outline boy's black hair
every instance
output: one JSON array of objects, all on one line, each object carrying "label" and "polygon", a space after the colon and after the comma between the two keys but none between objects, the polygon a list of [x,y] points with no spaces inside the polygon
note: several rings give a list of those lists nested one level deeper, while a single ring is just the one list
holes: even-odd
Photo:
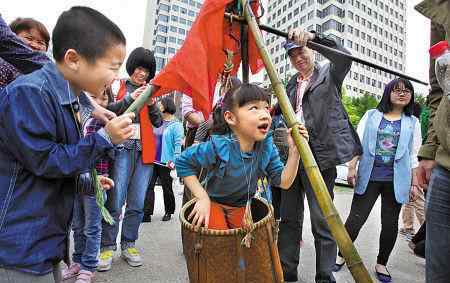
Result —
[{"label": "boy's black hair", "polygon": [[126,69],[129,76],[133,74],[136,68],[141,67],[145,68],[145,69],[149,70],[149,75],[147,79],[147,83],[155,76],[156,68],[156,61],[153,52],[148,49],[142,47],[138,47],[131,52],[127,60],[126,65]]},{"label": "boy's black hair", "polygon": [[212,133],[214,134],[223,135],[231,132],[231,130],[224,118],[224,113],[227,111],[231,111],[236,106],[241,107],[252,101],[265,101],[269,103],[270,99],[269,94],[262,88],[256,85],[252,84],[240,84],[232,87],[223,97],[218,103],[214,110],[213,115],[213,124]]},{"label": "boy's black hair", "polygon": [[382,98],[380,102],[377,107],[378,110],[383,113],[388,113],[393,110],[393,106],[391,102],[391,93],[393,92],[394,88],[398,86],[402,83],[406,89],[411,90],[411,99],[409,103],[404,107],[403,112],[408,116],[412,116],[414,109],[414,89],[410,81],[402,78],[395,78],[387,84],[384,90]]},{"label": "boy's black hair", "polygon": [[61,14],[52,33],[53,51],[53,55],[56,61],[62,61],[68,49],[74,49],[90,63],[95,63],[96,59],[101,58],[109,49],[115,45],[121,44],[125,45],[126,41],[125,37],[119,27],[105,16],[92,8],[76,6]]},{"label": "boy's black hair", "polygon": [[176,106],[172,97],[168,96],[164,97],[163,97],[160,102],[164,109],[163,113],[167,113],[172,114],[172,115],[176,113]]},{"label": "boy's black hair", "polygon": [[32,29],[36,29],[40,34],[44,40],[47,48],[48,49],[50,39],[50,35],[45,25],[38,21],[32,18],[17,18],[9,25],[10,29],[16,34],[18,34],[23,31],[29,31]]}]

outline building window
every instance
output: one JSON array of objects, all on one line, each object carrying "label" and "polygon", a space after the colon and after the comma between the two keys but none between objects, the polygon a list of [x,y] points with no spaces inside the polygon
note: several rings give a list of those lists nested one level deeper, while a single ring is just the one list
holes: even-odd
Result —
[{"label": "building window", "polygon": [[175,54],[176,52],[175,48],[169,47],[168,49],[168,53],[171,54]]},{"label": "building window", "polygon": [[166,22],[166,24],[169,20],[169,17],[165,15],[160,14],[158,17],[158,20],[162,22]]},{"label": "building window", "polygon": [[182,35],[185,35],[186,33],[186,31],[184,29],[180,28],[178,28],[178,33]]},{"label": "building window", "polygon": [[168,27],[164,25],[158,25],[158,31],[163,33],[167,33],[168,29]]},{"label": "building window", "polygon": [[155,49],[156,53],[163,54],[164,56],[166,52],[166,48],[160,46],[156,46]]},{"label": "building window", "polygon": [[163,58],[161,58],[157,56],[155,58],[156,63],[156,67],[159,71],[160,70],[164,67],[165,61],[165,59]]},{"label": "building window", "polygon": [[177,22],[178,22],[178,17],[174,15],[172,15],[171,18],[172,21]]},{"label": "building window", "polygon": [[169,42],[172,43],[176,43],[176,38],[171,36],[170,38],[169,36]]},{"label": "building window", "polygon": [[179,12],[179,7],[176,5],[172,5],[172,10],[177,12],[178,10]]},{"label": "building window", "polygon": [[166,37],[161,35],[157,35],[156,40],[156,42],[164,43],[164,45],[167,41],[167,38]]},{"label": "building window", "polygon": [[160,4],[159,9],[163,11],[168,12],[170,11],[170,7],[168,5],[164,4]]},{"label": "building window", "polygon": [[177,27],[173,26],[171,26],[170,29],[171,32],[177,32]]}]

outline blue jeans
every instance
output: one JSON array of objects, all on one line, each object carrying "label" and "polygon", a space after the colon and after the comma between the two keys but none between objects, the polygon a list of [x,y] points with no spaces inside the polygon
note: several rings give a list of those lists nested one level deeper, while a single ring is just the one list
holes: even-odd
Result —
[{"label": "blue jeans", "polygon": [[121,215],[123,204],[127,203],[122,226],[121,245],[122,250],[133,246],[138,237],[138,233],[139,227],[142,221],[145,196],[148,185],[153,172],[153,165],[146,165],[142,163],[142,151],[122,149],[116,151],[113,173],[113,178],[116,186],[108,192],[108,197],[106,202],[106,206],[115,221],[115,225],[110,225],[104,222],[102,226],[102,237],[101,244],[102,250],[111,249],[116,250],[116,240],[119,229],[119,216]]},{"label": "blue jeans", "polygon": [[75,198],[74,207],[74,212],[72,226],[74,233],[74,246],[73,261],[81,265],[81,269],[94,272],[98,264],[98,253],[100,248],[101,234],[101,222],[102,218],[100,210],[96,202],[95,196],[81,194],[77,194]]},{"label": "blue jeans", "polygon": [[450,262],[449,258],[450,252],[450,171],[440,166],[433,170],[429,186],[428,186],[426,214],[426,242],[425,246],[426,266],[426,283],[445,283],[450,281]]}]

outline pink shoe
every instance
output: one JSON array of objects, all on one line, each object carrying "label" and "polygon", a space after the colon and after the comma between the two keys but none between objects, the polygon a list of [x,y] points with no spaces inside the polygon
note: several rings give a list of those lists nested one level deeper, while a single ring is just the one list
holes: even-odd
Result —
[{"label": "pink shoe", "polygon": [[77,277],[77,281],[76,279],[75,283],[89,283],[93,282],[95,275],[94,273],[86,270],[81,270],[78,276]]},{"label": "pink shoe", "polygon": [[72,263],[70,266],[63,269],[62,274],[62,281],[67,280],[74,277],[78,275],[81,269],[81,268],[80,264],[76,263]]}]

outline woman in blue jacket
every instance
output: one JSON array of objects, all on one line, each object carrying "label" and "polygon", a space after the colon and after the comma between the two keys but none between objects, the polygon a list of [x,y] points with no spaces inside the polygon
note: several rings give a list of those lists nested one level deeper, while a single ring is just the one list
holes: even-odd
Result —
[{"label": "woman in blue jacket", "polygon": [[162,185],[165,210],[165,214],[162,219],[162,221],[167,221],[171,219],[171,215],[175,213],[175,199],[172,186],[172,178],[170,173],[174,168],[174,161],[177,159],[181,152],[181,146],[184,135],[183,125],[174,115],[176,111],[176,107],[173,98],[167,96],[161,99],[159,105],[163,120],[162,126],[154,129],[154,133],[156,140],[156,148],[157,146],[153,175],[147,190],[145,203],[144,206],[144,222],[150,222],[154,207],[154,187],[158,178],[160,179]]},{"label": "woman in blue jacket", "polygon": [[[413,116],[414,90],[412,84],[407,80],[396,78],[386,85],[382,99],[376,109],[367,111],[359,123],[357,131],[363,146],[363,154],[354,158],[349,164],[348,182],[355,187],[355,191],[350,212],[345,225],[352,241],[356,239],[360,230],[366,221],[379,195],[381,195],[381,219],[382,227],[379,241],[380,246],[374,273],[381,282],[391,282],[392,278],[386,267],[388,259],[396,241],[398,230],[398,219],[402,204],[407,203],[409,199],[414,197],[418,188],[414,170],[418,165],[417,154],[421,144],[421,137],[420,124],[417,118]],[[340,253],[335,264],[335,271],[339,271],[345,262]]]}]

